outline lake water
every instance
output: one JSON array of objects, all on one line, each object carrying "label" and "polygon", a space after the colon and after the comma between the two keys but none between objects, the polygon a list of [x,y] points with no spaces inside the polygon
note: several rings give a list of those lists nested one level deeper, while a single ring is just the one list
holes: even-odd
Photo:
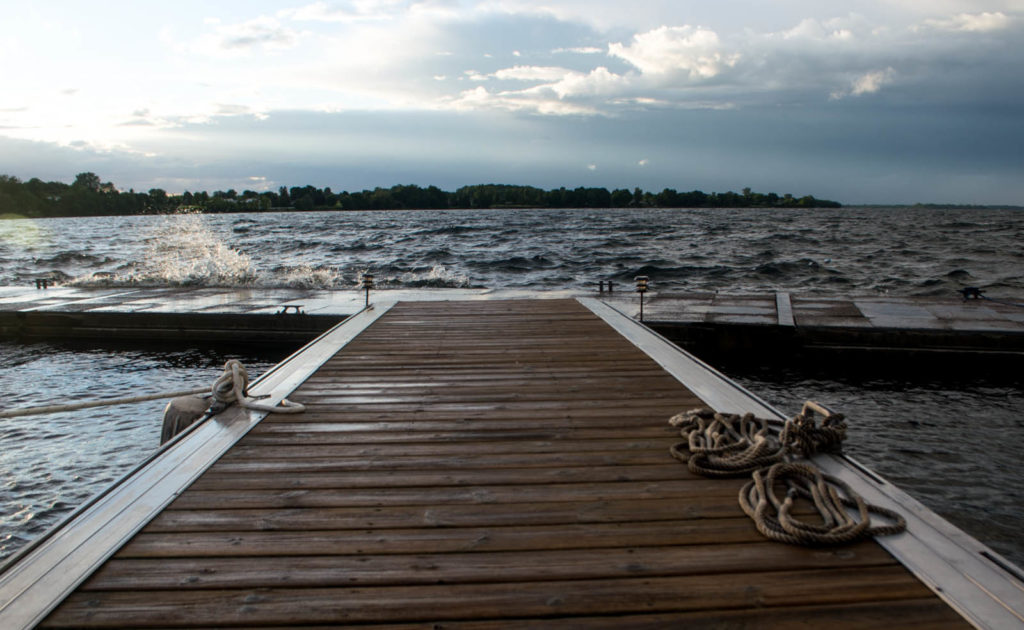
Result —
[{"label": "lake water", "polygon": [[[951,295],[964,286],[982,286],[991,297],[1024,302],[1024,212],[989,210],[853,209],[829,210],[566,210],[249,214],[203,216],[113,217],[0,221],[0,285],[24,285],[43,275],[74,285],[171,285],[354,288],[363,272],[371,271],[383,286],[584,289],[604,278],[630,284],[634,275],[649,275],[655,290],[692,290],[737,293],[781,290],[818,295]],[[723,366],[726,372],[787,413],[795,413],[804,399],[816,398],[845,413],[852,423],[847,451],[998,551],[1024,566],[1022,472],[1017,464],[1024,455],[1017,436],[1024,427],[1024,398],[1019,377],[953,373],[940,378],[865,378],[789,366]],[[88,412],[0,421],[0,557],[7,556],[158,447],[162,402]],[[164,391],[209,384],[227,358],[239,358],[257,374],[282,357],[205,348],[167,350],[116,346],[76,346],[0,342],[0,397],[5,408],[76,398]]]}]

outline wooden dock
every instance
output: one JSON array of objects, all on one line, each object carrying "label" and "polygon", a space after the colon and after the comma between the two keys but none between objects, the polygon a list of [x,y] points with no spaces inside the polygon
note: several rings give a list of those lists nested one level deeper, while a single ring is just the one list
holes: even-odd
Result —
[{"label": "wooden dock", "polygon": [[[898,559],[875,541],[839,548],[802,548],[764,541],[735,499],[743,480],[709,480],[694,476],[667,453],[678,437],[666,419],[695,406],[765,408],[700,364],[674,365],[673,350],[650,333],[620,334],[633,324],[603,306],[572,300],[509,300],[497,301],[401,303],[361,313],[353,331],[331,333],[310,348],[336,343],[323,359],[300,354],[261,383],[267,393],[306,404],[304,415],[236,413],[210,420],[164,449],[160,456],[26,554],[0,578],[0,627],[181,627],[359,625],[390,628],[623,627],[963,627],[1023,621],[1024,589],[994,566],[978,570],[955,558]],[[911,529],[894,548],[915,549],[949,524],[918,525],[935,515],[909,499]],[[954,565],[971,579],[939,585]]]}]

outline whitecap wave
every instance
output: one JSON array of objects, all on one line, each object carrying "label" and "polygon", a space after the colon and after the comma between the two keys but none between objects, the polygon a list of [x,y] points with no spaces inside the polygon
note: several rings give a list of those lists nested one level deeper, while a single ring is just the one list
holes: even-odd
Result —
[{"label": "whitecap wave", "polygon": [[138,285],[150,286],[252,286],[257,278],[250,256],[227,245],[209,226],[204,215],[193,213],[180,213],[166,216],[145,238],[146,246],[143,259],[129,264],[125,273],[96,272],[74,277],[67,284],[82,286]]}]

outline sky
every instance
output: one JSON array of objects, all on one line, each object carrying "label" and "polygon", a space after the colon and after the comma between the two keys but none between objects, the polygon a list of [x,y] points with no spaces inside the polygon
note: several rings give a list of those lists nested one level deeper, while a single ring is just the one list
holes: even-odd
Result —
[{"label": "sky", "polygon": [[144,1],[0,0],[0,174],[71,182],[78,172],[91,171],[125,190],[267,190],[308,184],[350,191],[401,184],[436,185],[446,190],[483,183],[718,192],[741,189],[815,196],[850,204],[923,203],[1024,204],[1024,0],[739,0],[701,1],[539,0]]}]

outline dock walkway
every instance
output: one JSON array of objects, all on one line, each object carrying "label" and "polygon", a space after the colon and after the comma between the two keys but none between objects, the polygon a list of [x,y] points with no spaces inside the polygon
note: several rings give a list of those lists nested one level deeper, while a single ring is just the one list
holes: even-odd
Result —
[{"label": "dock walkway", "polygon": [[[167,449],[168,456],[191,441],[216,441],[215,431],[235,430],[241,438],[209,466],[166,468],[154,486],[171,488],[169,499],[141,498],[154,512],[132,527],[119,514],[107,517],[125,532],[106,554],[87,547],[115,534],[91,534],[41,545],[71,549],[70,570],[85,570],[82,579],[66,577],[61,565],[39,573],[40,588],[59,591],[64,578],[70,595],[51,606],[39,604],[23,563],[0,582],[1,620],[31,603],[42,607],[41,627],[196,627],[365,624],[388,628],[633,627],[965,627],[967,622],[875,541],[838,548],[804,548],[766,542],[742,513],[735,499],[743,480],[709,480],[694,476],[667,453],[679,436],[666,422],[671,415],[702,404],[735,394],[704,395],[701,383],[685,388],[646,341],[630,340],[576,300],[506,300],[451,303],[405,303],[379,308],[363,331],[352,335],[287,397],[307,405],[306,413],[209,421]],[[184,474],[180,496],[170,478]]]}]

